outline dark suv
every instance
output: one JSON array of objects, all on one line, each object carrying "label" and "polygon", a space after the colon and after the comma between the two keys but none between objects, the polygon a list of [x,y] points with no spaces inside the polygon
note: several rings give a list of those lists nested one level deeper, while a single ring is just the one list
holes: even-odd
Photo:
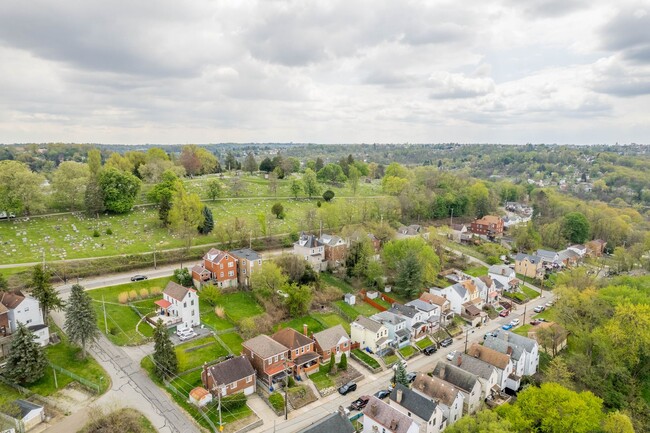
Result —
[{"label": "dark suv", "polygon": [[355,391],[357,388],[357,384],[354,382],[349,382],[339,388],[338,390],[341,395],[345,395],[350,392]]},{"label": "dark suv", "polygon": [[435,353],[436,353],[437,349],[435,345],[430,345],[432,346],[429,346],[424,349],[423,348],[423,353],[427,356],[429,356]]},{"label": "dark suv", "polygon": [[132,277],[131,276],[131,281],[140,281],[147,280],[148,277],[143,275],[136,275]]},{"label": "dark suv", "polygon": [[453,342],[453,339],[450,337],[448,337],[446,338],[440,342],[440,347],[446,347],[450,346]]}]

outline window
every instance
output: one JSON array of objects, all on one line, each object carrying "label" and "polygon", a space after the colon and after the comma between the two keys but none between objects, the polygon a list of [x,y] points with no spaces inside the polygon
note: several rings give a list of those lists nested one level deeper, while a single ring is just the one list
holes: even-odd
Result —
[{"label": "window", "polygon": [[191,312],[192,317],[193,316],[195,315],[195,311],[193,309]]},{"label": "window", "polygon": [[185,301],[183,304],[183,308],[187,308],[187,304]]},{"label": "window", "polygon": [[231,268],[235,265],[234,264],[233,262],[229,262],[228,265],[229,268]]},{"label": "window", "polygon": [[247,270],[245,269],[243,269],[243,274],[246,274],[247,272]]},{"label": "window", "polygon": [[301,348],[301,353],[304,353],[305,351],[304,347]]},{"label": "window", "polygon": [[242,263],[245,267],[246,264],[246,260],[243,260]]},{"label": "window", "polygon": [[296,356],[299,355],[299,350],[297,349],[296,348],[295,353]]},{"label": "window", "polygon": [[26,307],[24,311],[27,312],[29,312],[29,307]]},{"label": "window", "polygon": [[272,361],[272,358],[270,358],[267,360],[267,364],[270,365],[271,365]]},{"label": "window", "polygon": [[220,264],[220,269],[223,269],[223,264]]},{"label": "window", "polygon": [[192,305],[193,307],[194,303],[194,299],[193,301],[192,299],[190,305]]},{"label": "window", "polygon": [[228,274],[229,278],[230,277],[234,276],[234,271],[229,271]]},{"label": "window", "polygon": [[328,355],[330,355],[331,351],[329,350],[327,350],[326,353]]},{"label": "window", "polygon": [[222,278],[224,277],[224,273],[222,271],[220,274],[221,279]]},{"label": "window", "polygon": [[278,355],[274,356],[274,362],[277,362],[278,360]]},{"label": "window", "polygon": [[26,324],[29,324],[33,321],[30,319],[26,321]]},{"label": "window", "polygon": [[251,383],[252,381],[252,376],[248,376],[246,379],[246,383]]}]

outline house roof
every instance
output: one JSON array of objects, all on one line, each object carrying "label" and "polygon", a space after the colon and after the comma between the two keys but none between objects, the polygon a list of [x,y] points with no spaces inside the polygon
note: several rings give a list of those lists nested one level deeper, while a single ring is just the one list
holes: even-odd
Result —
[{"label": "house roof", "polygon": [[308,352],[306,353],[301,355],[293,359],[294,364],[298,366],[300,366],[307,363],[317,359],[320,358],[318,354],[314,352]]},{"label": "house roof", "polygon": [[478,376],[452,364],[443,362],[438,362],[433,372],[433,375],[450,383],[466,392],[470,392],[475,386],[478,380]]},{"label": "house roof", "polygon": [[313,337],[314,339],[323,350],[327,350],[331,348],[336,346],[341,339],[344,338],[349,340],[349,336],[343,327],[339,324],[331,328],[329,328],[314,334]]},{"label": "house roof", "polygon": [[586,251],[586,246],[581,244],[575,244],[568,247],[570,248],[583,251]]},{"label": "house roof", "polygon": [[415,421],[386,403],[374,396],[370,396],[370,399],[363,411],[364,416],[368,417],[384,427],[387,431],[397,433],[406,433],[414,422]]},{"label": "house roof", "polygon": [[510,276],[514,277],[515,273],[514,269],[504,265],[493,265],[488,268],[488,274],[493,274],[497,275]]},{"label": "house roof", "polygon": [[396,314],[410,318],[414,318],[419,312],[415,307],[403,305],[398,303],[393,303],[389,311]]},{"label": "house roof", "polygon": [[207,260],[214,263],[217,263],[228,256],[228,252],[220,250],[215,248],[211,248],[203,257],[204,260]]},{"label": "house roof", "polygon": [[233,358],[211,366],[207,368],[208,373],[212,376],[216,383],[216,385],[226,385],[256,374],[249,360],[244,356],[239,356],[234,358]]},{"label": "house roof", "polygon": [[164,299],[162,299],[155,301],[154,304],[159,306],[164,309],[165,309],[169,308],[172,304],[168,301]]},{"label": "house roof", "polygon": [[467,353],[468,356],[472,356],[488,363],[502,370],[506,368],[510,361],[510,356],[484,346],[482,346],[474,342],[469,349]]},{"label": "house roof", "polygon": [[554,259],[557,253],[557,252],[547,250],[539,249],[535,252],[537,256],[545,259]]},{"label": "house roof", "polygon": [[437,377],[432,377],[419,372],[411,388],[449,407],[453,404],[459,393],[459,389],[454,386],[450,383]]},{"label": "house roof", "polygon": [[378,332],[381,328],[383,325],[380,323],[364,316],[359,316],[353,323],[352,321],[353,325],[355,323],[366,329],[370,330],[372,332]]},{"label": "house roof", "polygon": [[449,301],[445,298],[441,296],[426,292],[421,294],[419,299],[439,306],[442,307],[443,305]]},{"label": "house roof", "polygon": [[505,332],[500,332],[497,334],[497,338],[516,344],[523,347],[527,352],[532,353],[532,352],[537,344],[535,340],[516,334],[512,332],[507,331]]},{"label": "house roof", "polygon": [[414,300],[409,302],[404,305],[409,306],[417,309],[418,310],[425,312],[430,312],[435,310],[439,308],[439,306],[435,304],[427,302],[421,299],[416,299]]},{"label": "house roof", "polygon": [[189,291],[194,289],[187,288],[180,285],[172,281],[169,281],[163,293],[179,301],[183,301],[183,300]]},{"label": "house roof", "polygon": [[390,324],[395,326],[405,322],[407,320],[402,317],[388,310],[381,312],[377,313],[370,317],[371,320],[374,320],[382,324]]},{"label": "house roof", "polygon": [[18,399],[14,401],[19,407],[21,411],[21,419],[26,417],[29,413],[35,410],[43,409],[45,407],[25,400],[19,399]]},{"label": "house roof", "polygon": [[278,331],[272,335],[272,339],[276,341],[286,347],[292,350],[312,343],[312,340],[308,337],[299,332],[292,328],[285,328]]},{"label": "house roof", "polygon": [[334,235],[324,234],[320,237],[319,241],[325,245],[330,246],[335,246],[340,243],[344,243],[343,239]]},{"label": "house roof", "polygon": [[[427,421],[430,420],[435,412],[437,405],[434,401],[412,390],[400,383],[399,382],[391,392],[389,399],[395,402],[399,405],[418,416],[420,418]],[[397,400],[398,391],[401,391],[401,401]]]},{"label": "house roof", "polygon": [[302,247],[309,248],[314,248],[319,247],[323,245],[315,236],[304,232],[301,232],[300,236],[296,244]]},{"label": "house roof", "polygon": [[493,224],[498,224],[501,222],[501,218],[497,216],[490,215],[486,215],[481,218],[482,219],[477,219],[475,222],[478,224],[486,225]]},{"label": "house roof", "polygon": [[265,334],[261,334],[242,343],[242,345],[254,353],[263,358],[268,358],[272,356],[287,352],[288,348]]},{"label": "house roof", "polygon": [[463,284],[459,283],[455,283],[450,287],[462,298],[460,299],[464,298],[467,294],[468,290],[467,289]]},{"label": "house roof", "polygon": [[482,360],[465,355],[461,352],[457,352],[452,359],[451,364],[484,379],[489,380],[492,375],[496,370],[494,366]]},{"label": "house roof", "polygon": [[497,351],[504,354],[508,354],[509,349],[511,352],[511,358],[518,361],[520,360],[522,355],[524,352],[524,348],[514,343],[511,343],[504,340],[499,339],[493,336],[489,336],[485,339],[484,346]]},{"label": "house roof", "polygon": [[309,426],[296,432],[297,433],[354,433],[355,431],[354,427],[348,418],[337,411],[328,415]]},{"label": "house roof", "polygon": [[3,305],[5,304],[0,303],[0,314],[4,314],[8,313],[9,310]]},{"label": "house roof", "polygon": [[253,250],[249,248],[244,248],[240,249],[232,250],[230,252],[231,255],[240,259],[245,259],[251,261],[259,260],[261,258],[260,254]]},{"label": "house roof", "polygon": [[462,304],[462,306],[466,309],[469,314],[473,316],[477,316],[481,314],[481,310],[472,303],[471,302],[467,302]]},{"label": "house roof", "polygon": [[190,397],[193,398],[198,401],[210,394],[209,391],[202,387],[197,387],[193,389],[192,389],[189,394]]},{"label": "house roof", "polygon": [[4,305],[8,310],[12,310],[19,306],[26,297],[20,292],[6,292],[2,294],[0,299],[0,303]]},{"label": "house roof", "polygon": [[535,255],[529,255],[521,253],[519,253],[515,256],[515,260],[519,262],[525,260],[523,259],[528,259],[529,262],[533,264],[537,264],[541,262],[541,258]]},{"label": "house roof", "polygon": [[192,267],[191,271],[200,274],[204,272],[210,272],[201,264],[197,264]]},{"label": "house roof", "polygon": [[462,231],[464,228],[466,231],[466,225],[464,224],[453,224],[452,223],[451,228],[456,231]]},{"label": "house roof", "polygon": [[565,249],[558,252],[559,260],[573,259],[571,258],[576,259],[581,257],[580,254],[573,250],[569,249]]}]

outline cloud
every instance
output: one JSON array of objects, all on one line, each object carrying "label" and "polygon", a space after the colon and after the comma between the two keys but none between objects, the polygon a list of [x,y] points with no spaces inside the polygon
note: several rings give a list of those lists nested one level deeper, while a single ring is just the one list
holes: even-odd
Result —
[{"label": "cloud", "polygon": [[494,81],[490,78],[475,78],[467,77],[461,74],[455,74],[444,72],[437,72],[430,75],[428,80],[428,84],[432,89],[430,97],[434,99],[445,99],[468,98],[472,98],[485,95],[494,91],[495,87]]},{"label": "cloud", "polygon": [[626,60],[633,61],[646,64],[650,63],[650,7],[646,2],[645,7],[641,7],[641,4],[628,6],[620,10],[607,24],[602,27],[600,34],[602,47],[609,51],[621,53]]}]

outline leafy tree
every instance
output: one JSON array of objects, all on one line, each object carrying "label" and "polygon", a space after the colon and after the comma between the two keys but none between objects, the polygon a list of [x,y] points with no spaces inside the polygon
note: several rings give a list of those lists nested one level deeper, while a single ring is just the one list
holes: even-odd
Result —
[{"label": "leafy tree", "polygon": [[382,290],[384,286],[384,282],[383,278],[384,274],[384,269],[380,262],[374,260],[369,262],[366,271],[365,269],[366,284],[370,287],[378,288]]},{"label": "leafy tree", "polygon": [[278,178],[276,174],[271,172],[268,176],[268,188],[269,192],[275,196],[277,196],[278,182]]},{"label": "leafy tree", "polygon": [[290,187],[291,193],[294,197],[294,198],[298,198],[298,196],[302,190],[302,187],[299,181],[294,179],[292,182]]},{"label": "leafy tree", "polygon": [[223,187],[221,182],[217,179],[213,178],[208,181],[206,185],[207,191],[207,195],[210,200],[215,200],[223,195]]},{"label": "leafy tree", "polygon": [[81,285],[76,284],[71,287],[71,294],[66,306],[66,312],[65,331],[71,341],[81,346],[82,350],[82,358],[86,359],[86,347],[88,343],[95,342],[100,334],[97,325],[97,314],[92,304],[92,300]]},{"label": "leafy tree", "polygon": [[174,192],[172,200],[172,206],[169,213],[169,219],[172,230],[185,240],[185,245],[188,250],[191,246],[193,239],[197,233],[197,227],[203,224],[204,220],[203,208],[204,206],[196,193],[189,194],[183,189],[177,189]]},{"label": "leafy tree", "polygon": [[556,356],[552,359],[547,368],[545,373],[546,381],[551,382],[557,383],[569,389],[573,388],[573,373],[569,369],[567,364],[563,357]]},{"label": "leafy tree", "polygon": [[312,301],[313,295],[311,287],[305,285],[301,285],[294,283],[286,285],[283,290],[287,293],[288,296],[285,300],[285,305],[287,306],[289,313],[292,317],[299,317],[305,315],[308,311]]},{"label": "leafy tree", "polygon": [[236,197],[239,197],[248,191],[245,183],[238,177],[236,177],[231,180],[230,185],[230,190],[232,194]]},{"label": "leafy tree", "polygon": [[73,210],[80,209],[84,204],[85,193],[90,174],[87,164],[71,161],[63,161],[54,173],[52,180],[53,196],[55,203],[63,208]]},{"label": "leafy tree", "polygon": [[369,265],[370,259],[373,253],[372,248],[368,239],[366,236],[360,238],[351,245],[345,260],[346,272],[347,276],[350,277],[364,278]]},{"label": "leafy tree", "polygon": [[88,161],[89,177],[85,192],[84,202],[86,211],[89,215],[94,215],[96,216],[105,209],[103,192],[100,184],[101,162],[101,152],[97,149],[93,149],[88,152]]},{"label": "leafy tree", "polygon": [[31,171],[27,165],[21,162],[15,161],[0,161],[0,212],[13,213],[17,215],[22,214],[27,214],[40,211],[44,209],[44,197],[42,191],[42,185],[45,180],[42,176]]},{"label": "leafy tree", "polygon": [[395,282],[398,289],[406,296],[410,298],[414,298],[418,296],[423,285],[422,269],[419,261],[414,251],[411,251],[402,259],[397,264],[397,274]]},{"label": "leafy tree", "polygon": [[395,384],[401,384],[406,387],[410,386],[409,385],[409,382],[407,376],[406,368],[400,360],[396,365],[394,380]]},{"label": "leafy tree", "polygon": [[324,163],[322,158],[321,157],[317,157],[314,166],[314,170],[316,173],[321,170],[324,167]]},{"label": "leafy tree", "polygon": [[287,285],[287,276],[283,274],[281,268],[275,263],[271,261],[263,261],[261,268],[255,272],[250,276],[251,286],[254,293],[264,298],[270,298],[279,290],[280,290]]},{"label": "leafy tree", "polygon": [[475,216],[478,218],[481,218],[489,213],[491,209],[491,205],[490,201],[489,190],[483,182],[476,182],[469,188],[468,192],[470,199],[471,204],[473,208]]},{"label": "leafy tree", "polygon": [[306,195],[310,198],[314,196],[319,194],[320,190],[320,186],[317,180],[316,175],[311,169],[306,169],[302,179],[303,183],[303,189]]},{"label": "leafy tree", "polygon": [[244,170],[249,172],[252,175],[253,172],[257,170],[258,166],[253,153],[252,151],[247,153],[247,155],[244,161]]},{"label": "leafy tree", "polygon": [[276,166],[278,167],[275,167],[272,173],[279,179],[284,179],[285,175],[286,174],[284,169],[280,166]]},{"label": "leafy tree", "polygon": [[209,207],[204,205],[202,211],[203,217],[203,221],[198,227],[198,232],[204,235],[210,233],[214,228],[214,223],[212,211]]},{"label": "leafy tree", "polygon": [[184,188],[183,183],[178,178],[176,174],[170,170],[168,170],[163,173],[161,182],[155,185],[155,186],[148,194],[148,198],[158,205],[158,216],[164,226],[169,226],[169,213],[171,209],[173,195],[176,188]]},{"label": "leafy tree", "polygon": [[237,170],[241,168],[241,164],[237,161],[234,155],[231,151],[228,151],[225,161],[225,168],[229,171],[234,170],[232,169]]},{"label": "leafy tree", "polygon": [[440,269],[440,260],[431,247],[425,240],[419,237],[410,238],[390,241],[384,246],[383,253],[383,257],[386,267],[392,271],[398,271],[401,262],[410,254],[414,254],[418,261],[422,272],[422,282],[429,284],[434,282]]},{"label": "leafy tree", "polygon": [[347,178],[343,171],[342,167],[338,164],[332,163],[327,163],[322,169],[317,172],[317,179],[322,182],[339,183],[345,182]]},{"label": "leafy tree", "polygon": [[170,377],[176,374],[178,370],[178,359],[166,327],[160,319],[156,325],[154,331],[154,352],[153,357],[155,373],[158,378],[162,380]]},{"label": "leafy tree", "polygon": [[185,287],[190,287],[192,284],[192,277],[188,269],[189,268],[184,267],[182,268],[178,268],[174,270],[174,278],[178,283],[179,284]]},{"label": "leafy tree", "polygon": [[535,228],[532,222],[530,221],[524,226],[520,226],[515,229],[515,236],[514,234],[516,248],[520,251],[534,251],[541,247],[542,243],[541,241],[542,239],[540,235]]},{"label": "leafy tree", "polygon": [[205,284],[201,289],[200,293],[200,297],[206,302],[213,307],[217,305],[221,297],[221,293],[219,288],[212,284]]},{"label": "leafy tree", "polygon": [[276,219],[283,219],[284,217],[284,209],[282,204],[278,202],[273,205],[271,211],[276,217]]},{"label": "leafy tree", "polygon": [[[338,367],[339,369],[344,371],[347,370],[347,365],[348,367],[347,360],[347,356],[344,352],[341,356],[340,363],[339,361]],[[332,354],[332,357],[334,357],[334,354]]]},{"label": "leafy tree", "polygon": [[467,415],[463,417],[455,423],[449,426],[445,430],[445,432],[450,433],[516,433],[516,430],[513,430],[510,422],[499,417],[496,412],[489,410],[484,410],[473,415]]},{"label": "leafy tree", "polygon": [[202,164],[198,150],[198,146],[194,145],[190,145],[188,146],[182,146],[181,153],[179,159],[180,164],[184,167],[185,170],[188,175],[193,176],[201,173],[202,168]]},{"label": "leafy tree", "polygon": [[5,370],[9,378],[20,384],[28,384],[33,383],[39,380],[43,377],[47,363],[44,351],[36,340],[36,337],[26,326],[19,322],[18,328],[14,334],[7,359]]},{"label": "leafy tree", "polygon": [[99,184],[101,188],[104,200],[104,205],[107,210],[116,213],[126,213],[131,210],[139,192],[141,183],[140,179],[129,173],[126,173],[114,168],[106,168],[99,174]]},{"label": "leafy tree", "polygon": [[586,241],[589,235],[590,229],[589,222],[583,213],[577,212],[572,212],[565,215],[563,219],[563,231],[566,238],[573,243],[582,243]]},{"label": "leafy tree", "polygon": [[270,158],[266,157],[267,158],[264,158],[260,164],[259,169],[261,171],[267,172],[268,173],[272,172],[275,168],[275,167]]},{"label": "leafy tree", "polygon": [[382,180],[382,188],[385,193],[391,195],[398,195],[405,191],[410,185],[410,181],[405,178],[401,178],[394,176],[385,176]]},{"label": "leafy tree", "polygon": [[356,195],[358,189],[360,178],[360,173],[358,169],[354,166],[349,167],[348,182],[353,193],[353,195]]},{"label": "leafy tree", "polygon": [[622,413],[618,411],[615,411],[608,414],[605,418],[603,422],[602,429],[604,433],[634,433],[635,431],[634,427],[631,420],[627,415]]},{"label": "leafy tree", "polygon": [[335,196],[335,194],[334,192],[330,190],[326,190],[323,194],[323,198],[326,202],[330,202]]},{"label": "leafy tree", "polygon": [[57,291],[53,287],[50,281],[51,276],[49,272],[43,269],[42,265],[35,265],[32,271],[32,279],[31,284],[33,297],[38,300],[43,313],[43,319],[44,323],[48,323],[47,321],[50,310],[59,310],[63,305],[63,303],[59,296]]},{"label": "leafy tree", "polygon": [[114,168],[124,172],[133,174],[134,166],[132,162],[126,157],[117,152],[112,152],[105,163],[105,168]]},{"label": "leafy tree", "polygon": [[302,258],[292,254],[288,254],[279,257],[275,259],[276,264],[279,266],[288,277],[290,282],[293,282],[301,284],[308,284],[318,280],[318,273]]}]

